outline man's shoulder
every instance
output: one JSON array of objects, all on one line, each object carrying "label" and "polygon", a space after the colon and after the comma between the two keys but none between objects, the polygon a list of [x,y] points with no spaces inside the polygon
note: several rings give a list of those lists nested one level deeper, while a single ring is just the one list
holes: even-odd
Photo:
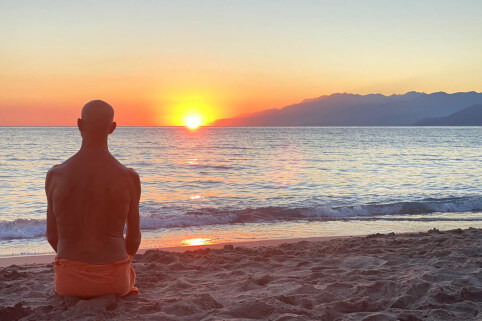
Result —
[{"label": "man's shoulder", "polygon": [[136,170],[134,169],[129,167],[125,167],[126,169],[130,174],[131,175],[135,176],[139,176]]},{"label": "man's shoulder", "polygon": [[59,177],[62,177],[63,168],[62,164],[58,164],[53,166],[47,171],[45,182],[45,186],[46,190],[50,190],[54,185],[56,185],[55,181],[58,181]]},{"label": "man's shoulder", "polygon": [[137,172],[132,168],[127,167],[123,166],[127,177],[128,184],[130,187],[132,192],[136,193],[136,194],[140,193],[140,178]]},{"label": "man's shoulder", "polygon": [[125,167],[126,171],[131,179],[135,181],[134,182],[140,181],[139,175],[134,169],[129,167]]},{"label": "man's shoulder", "polygon": [[117,163],[124,173],[130,180],[139,181],[139,176],[137,172],[132,168],[126,166],[122,164],[116,160]]},{"label": "man's shoulder", "polygon": [[62,172],[63,168],[63,163],[61,164],[57,164],[51,167],[47,172],[47,179],[50,178],[56,174]]},{"label": "man's shoulder", "polygon": [[66,170],[65,169],[67,166],[68,168],[69,163],[71,163],[75,156],[75,155],[71,157],[63,162],[59,164],[54,165],[48,170],[47,175],[47,176],[59,173],[61,173]]},{"label": "man's shoulder", "polygon": [[116,159],[115,158],[115,162],[118,164],[118,168],[121,168],[124,173],[125,171],[125,174],[133,177],[137,176],[138,178],[138,173],[132,168],[126,166],[121,163]]}]

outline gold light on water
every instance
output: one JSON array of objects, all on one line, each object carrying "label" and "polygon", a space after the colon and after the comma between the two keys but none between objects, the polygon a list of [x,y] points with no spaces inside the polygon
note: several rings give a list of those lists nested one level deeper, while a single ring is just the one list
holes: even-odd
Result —
[{"label": "gold light on water", "polygon": [[205,245],[214,244],[214,240],[213,239],[203,238],[194,238],[192,239],[185,239],[181,241],[181,244],[184,246],[194,246]]},{"label": "gold light on water", "polygon": [[190,165],[194,165],[198,164],[198,159],[194,157],[191,157],[190,159],[189,157],[186,163]]}]

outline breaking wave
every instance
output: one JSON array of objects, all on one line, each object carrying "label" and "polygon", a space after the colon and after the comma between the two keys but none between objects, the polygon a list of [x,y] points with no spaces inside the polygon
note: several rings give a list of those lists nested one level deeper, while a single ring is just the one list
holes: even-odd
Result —
[{"label": "breaking wave", "polygon": [[[204,209],[196,211],[189,211],[182,215],[175,215],[145,214],[141,215],[141,230],[152,230],[164,228],[180,228],[198,226],[220,225],[246,223],[262,223],[303,220],[314,221],[346,220],[355,219],[359,220],[378,219],[391,220],[390,215],[404,215],[403,217],[397,216],[392,220],[463,220],[482,221],[482,217],[476,217],[464,218],[462,214],[460,218],[432,218],[428,215],[410,218],[415,214],[426,214],[442,212],[448,213],[477,212],[482,211],[482,197],[462,197],[438,199],[426,199],[418,201],[399,202],[384,204],[369,204],[365,205],[332,207],[328,206],[290,208],[286,207],[271,207],[251,208],[239,210]],[[0,221],[0,240],[29,239],[43,237],[45,233],[45,220],[39,219],[19,219],[12,221]]]}]

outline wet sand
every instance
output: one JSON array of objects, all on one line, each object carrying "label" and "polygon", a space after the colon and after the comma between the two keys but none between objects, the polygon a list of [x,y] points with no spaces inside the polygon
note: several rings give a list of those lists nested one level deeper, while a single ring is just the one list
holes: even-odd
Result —
[{"label": "wet sand", "polygon": [[245,320],[363,320],[367,321],[388,320],[482,320],[482,229],[457,230],[449,231],[432,230],[426,233],[373,235],[317,241],[307,241],[252,247],[227,245],[220,249],[205,248],[193,251],[177,252],[158,250],[150,250],[135,257],[133,264],[137,273],[136,285],[141,293],[121,298],[110,296],[89,300],[67,300],[54,294],[52,264],[11,265],[0,269],[0,320]]}]

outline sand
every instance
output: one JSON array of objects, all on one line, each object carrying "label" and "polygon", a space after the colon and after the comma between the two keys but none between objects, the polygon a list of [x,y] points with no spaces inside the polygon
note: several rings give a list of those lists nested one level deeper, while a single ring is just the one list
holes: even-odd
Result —
[{"label": "sand", "polygon": [[200,320],[363,320],[367,321],[390,320],[482,320],[482,229],[459,230],[448,231],[432,230],[426,233],[374,235],[309,242],[305,241],[275,246],[244,247],[227,245],[222,249],[202,249],[180,253],[152,249],[136,256],[133,263],[138,277],[136,284],[141,293],[121,298],[110,296],[89,300],[65,299],[54,294],[52,264],[14,265],[0,269],[0,320]]}]

